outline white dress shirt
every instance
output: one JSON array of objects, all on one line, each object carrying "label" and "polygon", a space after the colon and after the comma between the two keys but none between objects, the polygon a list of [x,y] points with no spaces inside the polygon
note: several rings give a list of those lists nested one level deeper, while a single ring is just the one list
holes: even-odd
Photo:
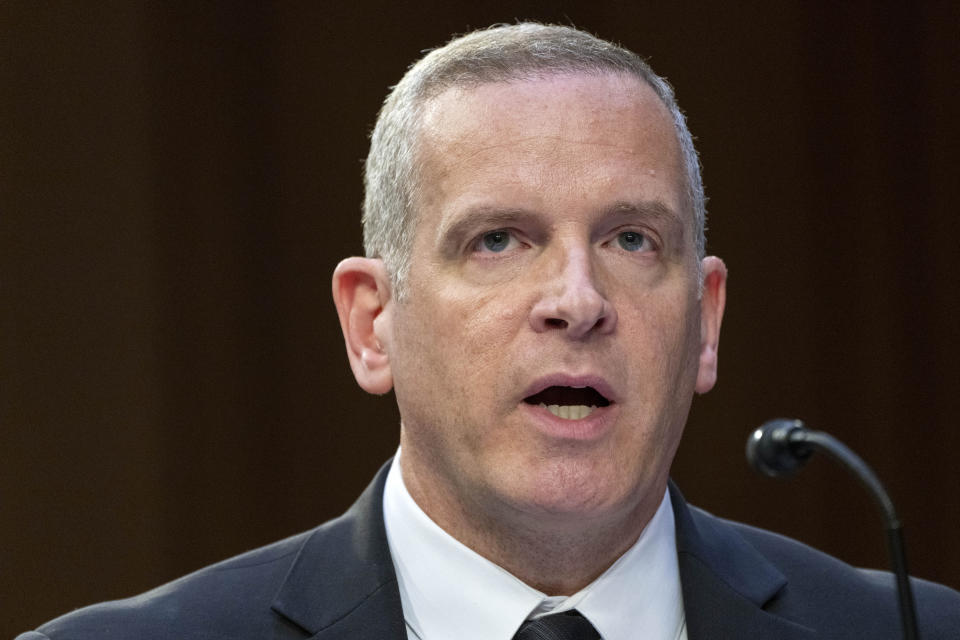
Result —
[{"label": "white dress shirt", "polygon": [[668,494],[636,543],[596,580],[573,596],[550,596],[533,589],[502,568],[471,550],[445,532],[420,509],[403,484],[399,450],[388,473],[383,504],[388,541],[396,572],[408,636],[412,640],[510,640],[525,620],[575,608],[592,623],[604,640],[687,640],[675,542],[674,519]]}]

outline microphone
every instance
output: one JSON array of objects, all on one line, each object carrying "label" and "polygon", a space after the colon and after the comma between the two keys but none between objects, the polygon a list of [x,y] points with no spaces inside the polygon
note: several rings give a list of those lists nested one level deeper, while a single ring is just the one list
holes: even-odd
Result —
[{"label": "microphone", "polygon": [[759,472],[770,477],[789,477],[805,464],[812,454],[812,450],[801,442],[792,440],[793,434],[803,432],[805,427],[801,420],[776,419],[767,422],[752,433],[746,443],[746,456],[749,463]]},{"label": "microphone", "polygon": [[860,457],[840,441],[825,432],[808,430],[802,421],[794,419],[775,419],[765,423],[749,435],[746,445],[746,457],[751,466],[761,473],[771,477],[787,477],[799,470],[816,451],[821,451],[851,472],[868,491],[881,510],[886,530],[888,550],[892,570],[896,577],[903,635],[906,640],[916,640],[918,635],[913,596],[908,574],[902,526],[892,501],[874,472]]}]

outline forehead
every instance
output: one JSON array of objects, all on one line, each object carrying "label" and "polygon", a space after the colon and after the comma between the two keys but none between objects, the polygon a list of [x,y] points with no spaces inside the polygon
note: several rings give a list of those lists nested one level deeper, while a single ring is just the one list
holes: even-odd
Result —
[{"label": "forehead", "polygon": [[420,134],[421,148],[428,151],[439,146],[446,152],[453,150],[448,146],[483,145],[485,141],[505,141],[516,142],[555,138],[586,144],[609,144],[612,149],[635,149],[654,146],[679,158],[679,146],[670,113],[650,86],[635,76],[617,73],[586,74],[582,73],[563,73],[541,77],[450,88],[425,103]]},{"label": "forehead", "polygon": [[686,208],[682,157],[671,114],[650,86],[630,74],[560,74],[537,78],[484,84],[473,87],[448,89],[425,103],[419,139],[421,221],[439,222],[454,211],[478,206],[513,207],[553,210],[579,205],[607,209],[618,201],[659,200],[678,214]]}]

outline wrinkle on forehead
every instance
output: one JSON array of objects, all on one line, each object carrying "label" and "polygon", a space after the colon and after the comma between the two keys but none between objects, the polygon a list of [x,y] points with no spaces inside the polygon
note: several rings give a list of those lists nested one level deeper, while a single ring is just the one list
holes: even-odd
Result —
[{"label": "wrinkle on forehead", "polygon": [[[636,153],[633,149],[620,143],[614,142],[606,142],[589,139],[583,139],[577,140],[557,134],[552,135],[543,135],[529,136],[498,144],[465,144],[468,140],[469,136],[464,136],[455,141],[445,140],[446,144],[451,145],[450,151],[459,157],[465,159],[477,156],[490,151],[509,147],[526,145],[531,147],[549,142],[555,142],[557,147],[563,144],[573,144],[594,147],[617,149],[624,153],[631,154]],[[647,172],[655,172],[652,168]]]}]

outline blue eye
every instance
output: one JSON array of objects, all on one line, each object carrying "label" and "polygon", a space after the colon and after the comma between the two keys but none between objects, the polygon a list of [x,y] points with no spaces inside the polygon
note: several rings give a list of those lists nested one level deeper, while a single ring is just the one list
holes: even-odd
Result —
[{"label": "blue eye", "polygon": [[635,252],[645,248],[647,244],[647,239],[643,234],[633,231],[626,231],[618,234],[617,239],[620,246],[626,251]]},{"label": "blue eye", "polygon": [[485,248],[492,252],[502,252],[510,245],[511,236],[509,232],[504,230],[497,230],[486,233],[482,236],[482,241]]}]

